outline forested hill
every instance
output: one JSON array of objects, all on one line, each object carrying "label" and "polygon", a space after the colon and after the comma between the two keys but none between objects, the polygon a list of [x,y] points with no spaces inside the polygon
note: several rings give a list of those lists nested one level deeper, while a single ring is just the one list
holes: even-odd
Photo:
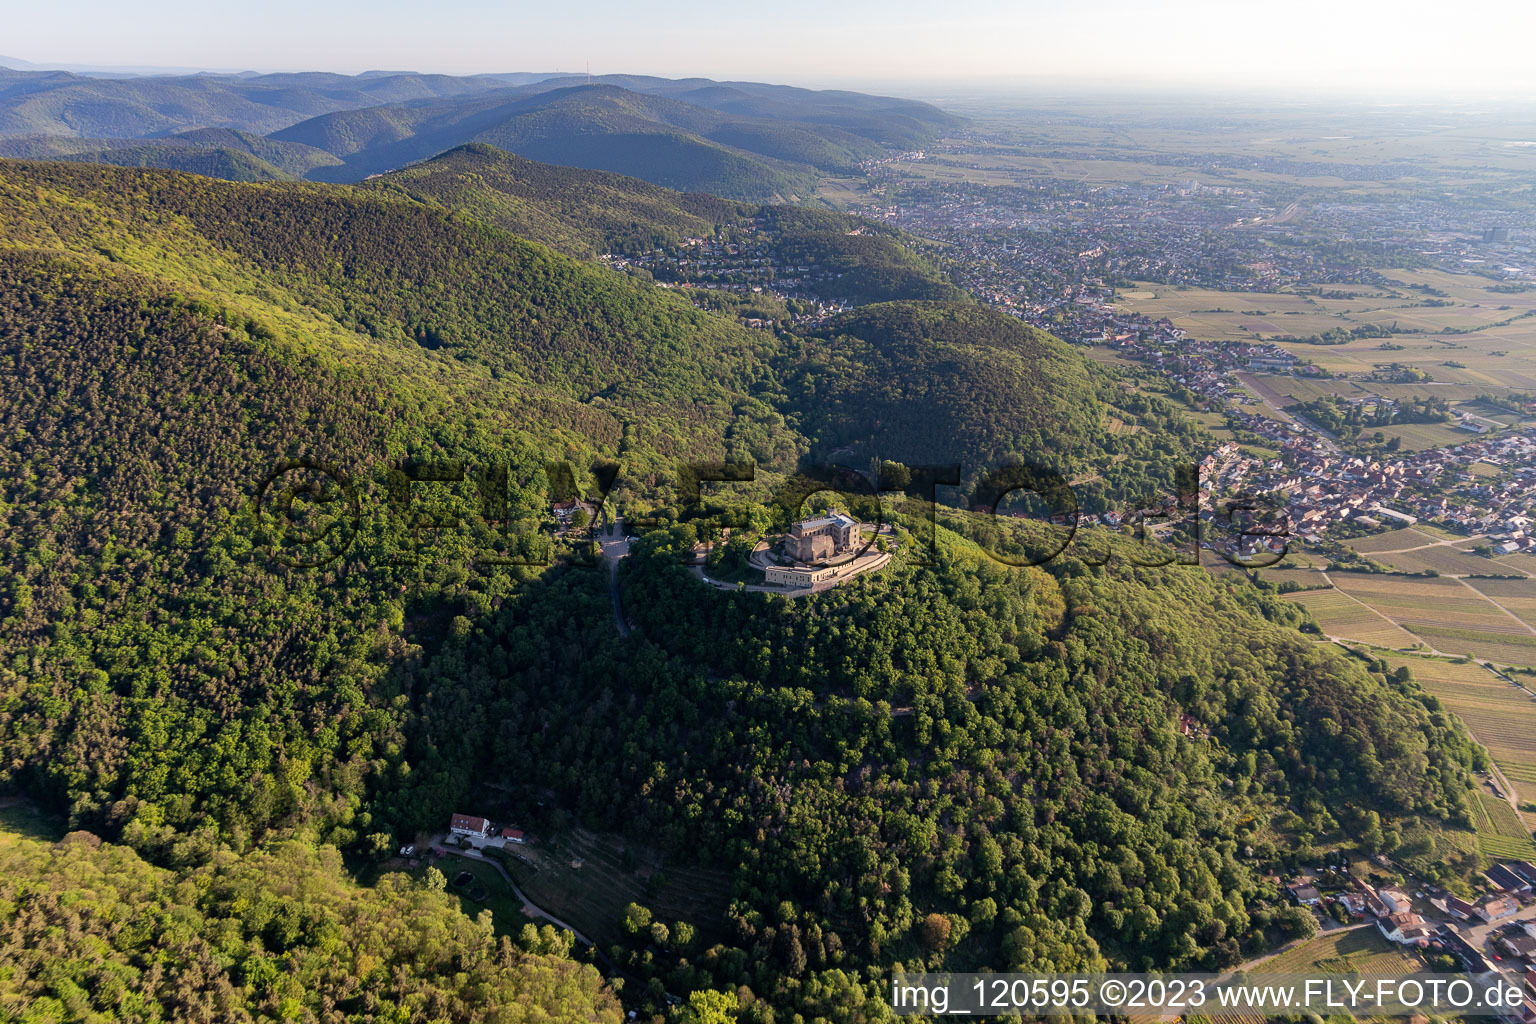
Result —
[{"label": "forested hill", "polygon": [[[756,84],[618,76],[579,81],[572,76],[511,74],[462,77],[376,73],[352,77],[326,74],[214,75],[90,78],[59,72],[13,71],[0,67],[0,142],[23,147],[2,155],[81,159],[87,152],[103,162],[193,170],[241,180],[262,180],[263,170],[231,155],[242,152],[289,175],[323,181],[352,181],[417,162],[472,141],[489,143],[534,159],[578,167],[623,172],[664,186],[759,201],[809,197],[818,175],[858,173],[863,162],[924,145],[959,126],[963,120],[922,102],[839,91],[820,91]],[[224,133],[261,138],[259,146]]]},{"label": "forested hill", "polygon": [[249,132],[205,127],[149,140],[34,135],[17,138],[0,138],[0,157],[39,160],[51,159],[180,170],[234,181],[262,181],[304,177],[316,167],[341,163],[329,153],[296,143],[278,142]]},{"label": "forested hill", "polygon": [[569,960],[568,943],[548,931],[496,937],[487,918],[473,921],[462,913],[436,868],[421,883],[391,876],[374,888],[360,887],[347,876],[337,851],[288,842],[241,859],[226,851],[175,871],[148,864],[129,849],[104,843],[89,832],[73,832],[54,845],[0,829],[0,947],[7,971],[0,987],[0,1014],[14,1020],[169,1020],[226,1024],[271,1020],[386,1022],[420,1019],[527,1024],[549,1021],[619,1024],[623,1011],[595,968]]},{"label": "forested hill", "polygon": [[317,72],[249,75],[212,75],[208,74],[102,77],[43,70],[14,70],[0,66],[0,137],[39,135],[100,138],[152,138],[198,127],[230,128],[264,134],[326,112],[426,98],[463,95],[520,84],[503,76],[456,76],[391,73],[350,76]]},{"label": "forested hill", "polygon": [[993,310],[977,305],[903,303],[864,306],[827,321],[809,339],[800,378],[802,391],[817,398],[807,402],[812,434],[831,450],[854,444],[882,446],[892,459],[914,465],[969,461],[969,469],[1027,457],[1054,470],[1075,470],[1103,449],[1105,413],[1095,394],[1090,372],[1081,357],[1060,341]]},{"label": "forested hill", "polygon": [[[530,161],[485,144],[470,144],[411,167],[369,180],[361,188],[397,193],[457,210],[485,222],[585,259],[603,253],[635,254],[695,237],[759,246],[778,265],[814,264],[828,272],[828,279],[803,286],[829,299],[860,303],[906,299],[925,300],[966,298],[919,248],[919,241],[891,227],[829,210],[728,201],[705,194],[678,192],[628,176]],[[656,279],[680,284],[682,276],[658,272]]]},{"label": "forested hill", "polygon": [[484,222],[585,259],[609,252],[637,252],[691,237],[709,237],[754,215],[755,205],[722,199],[707,194],[679,192],[621,174],[565,167],[526,159],[482,143],[463,146],[421,163],[365,182],[361,187],[396,192],[458,210]]},{"label": "forested hill", "polygon": [[349,182],[426,159],[449,148],[479,141],[544,162],[623,173],[675,189],[710,193],[730,198],[779,201],[810,196],[818,172],[851,173],[860,161],[886,154],[884,146],[838,129],[783,120],[749,120],[675,100],[605,85],[575,86],[530,95],[519,89],[460,99],[410,103],[327,114],[273,133],[274,140],[299,143],[329,152],[344,162],[340,167],[316,169],[313,178]]},{"label": "forested hill", "polygon": [[835,90],[817,90],[750,82],[718,82],[703,78],[675,79],[629,75],[590,76],[526,73],[457,76],[375,71],[353,76],[320,72],[231,75],[206,74],[105,77],[35,69],[11,69],[0,64],[0,137],[45,136],[101,138],[153,138],[198,128],[222,128],[265,134],[325,113],[495,92],[528,97],[591,83],[755,121],[783,120],[821,126],[897,149],[914,148],[964,122],[923,102]]},{"label": "forested hill", "polygon": [[[1090,566],[1069,556],[1043,570],[1007,569],[942,529],[934,567],[906,563],[813,598],[790,600],[702,589],[679,560],[721,524],[693,518],[642,536],[624,574],[624,599],[638,630],[619,648],[601,641],[601,589],[549,593],[478,623],[446,664],[420,666],[413,687],[434,692],[434,718],[451,722],[481,707],[504,724],[496,736],[439,733],[449,766],[493,761],[519,807],[553,794],[589,822],[650,837],[678,859],[729,872],[732,900],[705,951],[658,949],[641,935],[614,954],[633,971],[676,989],[746,990],[780,1012],[843,1021],[880,1020],[878,993],[888,967],[1031,971],[1229,966],[1310,924],[1267,876],[1313,856],[1311,843],[1347,835],[1371,850],[1434,846],[1434,829],[1466,820],[1474,749],[1437,702],[1379,667],[1355,663],[1297,633],[1298,610],[1235,579],[1214,580],[1195,567]],[[541,668],[577,645],[591,650],[578,674]],[[572,600],[587,613],[561,620],[548,604]],[[1444,859],[1433,868],[1448,880],[1473,865]]]},{"label": "forested hill", "polygon": [[[724,456],[728,426],[764,381],[776,339],[693,308],[682,296],[570,259],[487,226],[420,203],[344,187],[301,185],[244,186],[191,176],[84,165],[0,163],[0,189],[10,214],[0,230],[15,249],[52,261],[64,250],[107,272],[122,268],[150,277],[159,285],[226,308],[237,318],[255,317],[280,344],[334,366],[392,374],[408,402],[462,403],[470,394],[510,412],[501,421],[585,447],[620,447],[642,460],[686,452]],[[772,447],[744,454],[773,461]]]},{"label": "forested hill", "polygon": [[[823,457],[837,450],[915,465],[961,464],[965,489],[973,488],[983,473],[1006,464],[1029,464],[1079,480],[1077,499],[1088,510],[1100,510],[1107,496],[1162,496],[1176,492],[1176,467],[1198,444],[1197,432],[1159,398],[1130,393],[1060,340],[980,304],[945,302],[889,302],[856,308],[818,325],[786,355],[784,374],[804,411],[801,423]],[[1111,417],[1140,429],[1119,433],[1109,430]]]}]

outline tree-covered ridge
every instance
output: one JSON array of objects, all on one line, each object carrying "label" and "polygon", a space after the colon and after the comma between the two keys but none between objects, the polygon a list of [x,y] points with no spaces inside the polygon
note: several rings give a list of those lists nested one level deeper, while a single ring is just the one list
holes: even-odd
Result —
[{"label": "tree-covered ridge", "polygon": [[752,206],[703,194],[679,192],[619,174],[562,167],[529,160],[478,142],[453,150],[420,164],[370,180],[363,187],[395,191],[466,213],[476,219],[575,256],[589,258],[608,252],[633,252],[678,242],[687,237],[706,237],[751,215]]},{"label": "tree-covered ridge", "polygon": [[[534,520],[548,517],[542,462],[601,449],[624,456],[630,479],[615,487],[615,501],[642,485],[646,468],[688,456],[717,458],[732,444],[758,451],[785,431],[782,417],[742,399],[742,425],[726,432],[714,413],[652,399],[666,420],[604,434],[562,421],[564,406],[550,391],[543,405],[468,372],[444,385],[437,376],[462,364],[410,364],[419,376],[401,378],[394,364],[343,349],[308,355],[280,343],[260,321],[175,294],[163,284],[102,260],[12,250],[0,258],[0,420],[12,441],[3,454],[0,529],[0,779],[67,811],[82,825],[111,832],[129,828],[142,846],[199,828],[240,846],[275,829],[310,828],[340,844],[390,848],[392,829],[426,827],[451,809],[457,789],[419,798],[403,819],[381,813],[374,800],[410,807],[412,785],[431,785],[436,758],[406,751],[411,703],[390,677],[462,609],[477,614],[506,599],[539,568],[478,571],[476,562],[500,553],[492,535],[512,524],[429,538],[419,564],[394,564],[418,547],[389,506],[380,473],[408,458],[459,462],[469,467],[453,508],[472,525],[487,514],[474,473],[505,466],[508,512]],[[301,456],[334,464],[364,489],[362,532],[345,561],[321,573],[286,572],[269,558],[247,509],[261,479],[281,460]],[[647,448],[651,436],[676,448]]]},{"label": "tree-covered ridge", "polygon": [[7,655],[0,667],[0,779],[66,811],[88,827],[114,832],[131,824],[159,836],[214,823],[214,832],[239,841],[287,822],[359,826],[353,808],[374,775],[399,761],[400,713],[370,705],[365,693],[387,665],[358,626],[390,617],[381,579],[323,598],[325,579],[274,576],[242,514],[259,480],[283,457],[319,456],[355,472],[386,454],[404,411],[380,380],[273,353],[262,328],[161,291],[156,283],[67,259],[8,252],[0,262],[0,419],[8,437],[0,502],[0,643]]},{"label": "tree-covered ridge", "polygon": [[[1014,463],[1039,467],[1076,481],[1075,498],[1083,509],[1097,512],[1110,500],[1158,499],[1175,493],[1178,464],[1190,461],[1199,435],[1161,399],[1125,390],[1058,339],[977,304],[896,302],[859,307],[823,323],[785,356],[785,373],[804,412],[801,424],[822,456],[844,449],[909,465],[961,464],[964,487],[970,492],[983,474]],[[1110,431],[1109,417],[1144,428],[1135,433]],[[976,495],[985,505],[997,500]]]},{"label": "tree-covered ridge", "polygon": [[1056,470],[1069,469],[1101,440],[1103,415],[1085,366],[1064,344],[1009,317],[977,305],[898,302],[863,307],[829,320],[807,339],[796,379],[807,411],[806,430],[826,451],[856,444],[879,456],[912,465],[970,461],[964,470],[971,473],[1009,458],[1033,460]]},{"label": "tree-covered ridge", "polygon": [[357,181],[367,175],[397,169],[467,143],[482,142],[535,160],[587,169],[622,173],[668,187],[741,199],[769,200],[809,193],[814,186],[815,168],[717,143],[697,133],[703,126],[730,120],[721,114],[688,104],[608,86],[566,88],[528,95],[526,90],[511,90],[462,99],[402,104],[328,114],[274,133],[274,140],[302,143],[333,154],[343,161],[342,167],[317,169],[312,176],[320,180]]},{"label": "tree-covered ridge", "polygon": [[149,864],[127,847],[105,844],[88,832],[74,832],[55,845],[0,832],[0,1015],[9,1020],[172,1021],[222,1023],[297,1019],[325,1024],[422,1020],[540,1024],[558,1021],[615,1024],[623,1017],[617,1001],[594,968],[520,946],[492,932],[489,912],[472,921],[442,889],[443,876],[433,869],[424,883],[393,875],[366,889],[350,881],[337,852],[289,841],[240,857],[227,851],[213,852],[206,863],[174,871]]},{"label": "tree-covered ridge", "polygon": [[260,142],[200,139],[194,144],[247,152],[293,175],[328,180],[359,180],[367,173],[405,166],[476,139],[543,148],[559,162],[642,174],[662,183],[760,199],[808,191],[817,168],[842,173],[890,151],[920,147],[964,122],[923,102],[849,92],[734,82],[621,75],[599,77],[519,73],[457,77],[408,73],[211,75],[99,78],[54,71],[15,71],[0,67],[0,139],[29,139],[32,148],[12,155],[33,158],[65,152],[38,148],[46,140],[93,139],[92,152],[103,152],[134,141],[155,144],[141,152],[146,163],[176,159],[160,147],[208,132],[268,137]]},{"label": "tree-covered ridge", "polygon": [[[774,338],[696,309],[682,297],[564,257],[498,230],[402,197],[317,185],[241,186],[193,177],[85,166],[14,163],[0,166],[0,190],[13,214],[0,229],[0,236],[15,246],[65,248],[91,260],[118,260],[176,287],[262,319],[283,338],[331,363],[380,365],[408,381],[413,403],[425,393],[448,405],[489,402],[511,407],[520,425],[590,449],[596,445],[644,460],[691,451],[722,458],[738,407],[760,420],[750,393],[773,387],[768,362],[777,347]],[[767,448],[744,455],[766,461],[778,457],[771,439]]]},{"label": "tree-covered ridge", "polygon": [[95,138],[151,138],[200,127],[228,128],[264,134],[325,112],[432,97],[464,95],[514,85],[513,76],[454,76],[405,73],[352,76],[324,73],[272,74],[237,76],[203,74],[106,78],[55,71],[18,71],[0,68],[4,102],[0,104],[0,136],[56,135]]},{"label": "tree-covered ridge", "polygon": [[157,168],[184,172],[236,182],[258,182],[284,180],[294,177],[266,161],[237,149],[226,147],[175,146],[159,144],[149,144],[108,149],[91,153],[57,158],[63,160],[110,164],[127,167]]},{"label": "tree-covered ridge", "polygon": [[965,301],[966,295],[951,283],[930,257],[919,250],[919,241],[891,227],[830,211],[774,204],[758,211],[763,231],[774,240],[783,262],[794,265],[813,262],[821,269],[831,269],[841,276],[823,287],[826,296],[858,304],[898,300]]},{"label": "tree-covered ridge", "polygon": [[[405,166],[467,143],[481,142],[544,162],[627,174],[668,187],[756,201],[781,201],[811,195],[818,173],[855,173],[862,162],[888,155],[896,137],[930,140],[956,121],[928,105],[850,94],[786,90],[773,97],[747,95],[747,84],[681,90],[663,80],[635,80],[622,76],[581,85],[560,80],[454,99],[419,101],[329,113],[273,133],[272,138],[323,149],[344,161],[343,168],[317,168],[311,176],[318,180],[349,181]],[[868,107],[872,101],[897,117],[889,124]]]},{"label": "tree-covered ridge", "polygon": [[[802,286],[828,299],[859,303],[907,299],[964,299],[914,239],[893,228],[832,211],[726,201],[708,195],[678,192],[623,175],[563,167],[528,160],[483,144],[471,144],[412,167],[370,180],[362,187],[395,192],[446,207],[578,257],[589,258],[601,253],[635,254],[693,237],[740,243],[770,254],[776,267],[813,266],[828,277]],[[658,272],[657,279],[674,282],[686,279]]]},{"label": "tree-covered ridge", "polygon": [[295,143],[277,142],[248,132],[204,127],[153,140],[31,136],[0,140],[0,157],[31,160],[48,159],[112,164],[133,167],[152,167],[189,172],[231,181],[264,181],[303,177],[316,166],[337,165],[340,161],[326,152]]}]

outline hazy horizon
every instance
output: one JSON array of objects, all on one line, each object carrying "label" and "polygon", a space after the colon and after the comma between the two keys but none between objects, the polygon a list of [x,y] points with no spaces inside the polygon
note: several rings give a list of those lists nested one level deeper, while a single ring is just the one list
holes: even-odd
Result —
[{"label": "hazy horizon", "polygon": [[1517,94],[1536,87],[1536,69],[1513,43],[1536,29],[1536,10],[1494,0],[1471,0],[1450,20],[1423,3],[1364,2],[1346,6],[1304,0],[1276,19],[1203,0],[1181,0],[1152,9],[1122,0],[1103,0],[1069,11],[1040,3],[971,2],[939,10],[905,1],[882,5],[856,0],[831,7],[792,0],[766,13],[737,13],[690,2],[658,13],[598,0],[573,17],[544,8],[507,9],[471,2],[432,12],[429,18],[395,0],[365,7],[352,1],[314,4],[280,0],[259,10],[209,10],[182,0],[162,0],[129,8],[89,0],[65,10],[13,5],[3,55],[37,65],[216,71],[327,71],[345,74],[390,70],[461,75],[511,72],[623,74],[771,81],[817,88],[859,88],[914,93],[950,89],[1102,88],[1233,89],[1244,91],[1358,95]]}]

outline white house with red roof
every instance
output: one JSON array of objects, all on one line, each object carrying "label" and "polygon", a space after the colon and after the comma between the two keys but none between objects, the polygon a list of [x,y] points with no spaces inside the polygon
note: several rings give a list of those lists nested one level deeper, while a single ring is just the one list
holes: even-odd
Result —
[{"label": "white house with red roof", "polygon": [[455,813],[451,815],[450,826],[450,832],[459,835],[484,838],[488,833],[490,822],[482,817]]}]

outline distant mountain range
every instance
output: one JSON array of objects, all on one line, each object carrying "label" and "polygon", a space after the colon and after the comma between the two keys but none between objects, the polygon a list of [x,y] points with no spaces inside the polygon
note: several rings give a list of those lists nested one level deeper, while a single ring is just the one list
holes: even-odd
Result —
[{"label": "distant mountain range", "polygon": [[293,177],[344,183],[405,166],[468,143],[481,142],[542,162],[623,173],[673,188],[753,201],[794,199],[810,194],[819,175],[855,173],[862,162],[926,144],[959,126],[960,119],[922,102],[839,91],[816,91],[783,86],[645,77],[512,74],[461,77],[384,72],[350,76],[321,73],[112,77],[0,68],[0,156],[165,167],[249,182]]}]

